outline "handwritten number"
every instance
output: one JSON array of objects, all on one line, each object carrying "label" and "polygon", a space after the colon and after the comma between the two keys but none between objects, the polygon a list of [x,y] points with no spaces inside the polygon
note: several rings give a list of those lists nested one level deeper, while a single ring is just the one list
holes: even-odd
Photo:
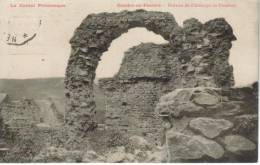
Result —
[{"label": "handwritten number", "polygon": [[9,33],[6,41],[9,41],[11,36]]},{"label": "handwritten number", "polygon": [[12,42],[15,43],[16,43],[16,36],[13,36],[12,38]]}]

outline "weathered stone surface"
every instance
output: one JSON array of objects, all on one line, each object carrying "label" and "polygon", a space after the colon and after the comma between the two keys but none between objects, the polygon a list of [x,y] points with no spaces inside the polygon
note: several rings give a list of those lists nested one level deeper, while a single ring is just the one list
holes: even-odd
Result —
[{"label": "weathered stone surface", "polygon": [[257,122],[257,120],[258,116],[255,114],[243,114],[245,115],[236,116],[235,119],[240,120],[240,121],[245,120],[249,122]]},{"label": "weathered stone surface", "polygon": [[[168,155],[167,151],[165,147],[155,147],[155,146],[150,149],[140,148],[141,147],[137,148],[135,146],[131,146],[132,150],[129,149],[130,146],[126,146],[126,148],[122,146],[121,147],[111,148],[109,152],[108,150],[108,153],[105,153],[102,155],[97,156],[92,159],[92,162],[98,162],[117,163],[138,163],[147,162],[145,163],[156,162],[160,163],[163,162],[167,162],[168,160]],[[90,162],[88,161],[83,161],[86,162]],[[91,159],[87,159],[85,160],[89,160]]]},{"label": "weathered stone surface", "polygon": [[256,149],[256,145],[252,142],[246,138],[242,136],[238,135],[230,135],[223,138],[225,139],[223,141],[225,145],[225,148],[229,151],[234,153],[238,153],[242,151],[252,151]]},{"label": "weathered stone surface", "polygon": [[165,102],[157,104],[156,111],[158,111],[160,115],[161,116],[165,116],[180,117],[186,115],[202,113],[204,109],[202,107],[196,106],[196,105],[192,103],[188,103],[178,104],[174,102],[172,102],[168,101],[170,102]]},{"label": "weathered stone surface", "polygon": [[132,136],[129,138],[129,142],[133,147],[141,149],[149,149],[151,146],[152,145],[148,143],[143,137],[139,136]]},{"label": "weathered stone surface", "polygon": [[219,102],[219,98],[213,95],[212,95],[205,93],[201,93],[199,94],[195,94],[194,96],[195,98],[193,99],[196,104],[203,105],[214,105],[218,103]]},{"label": "weathered stone surface", "polygon": [[197,88],[189,88],[177,89],[161,97],[156,107],[156,112],[161,116],[179,117],[186,116],[197,116],[201,114],[202,115],[209,112],[209,109],[206,109],[205,105],[215,105],[219,103],[219,97],[217,93],[221,89],[215,88],[208,88],[210,87],[204,88],[199,87]]},{"label": "weathered stone surface", "polygon": [[193,129],[200,132],[201,133],[205,136],[209,138],[214,138],[221,134],[222,132],[227,130],[233,127],[233,123],[230,122],[230,121],[222,119],[214,119],[210,118],[200,117],[201,118],[197,118],[190,121],[189,126]]},{"label": "weathered stone surface", "polygon": [[145,162],[152,163],[165,163],[169,161],[169,156],[167,150],[167,148],[165,147],[163,147],[156,150],[152,151],[147,151],[147,160],[146,158]]},{"label": "weathered stone surface", "polygon": [[134,155],[131,153],[127,153],[126,156],[126,162],[135,162],[135,155]]},{"label": "weathered stone surface", "polygon": [[252,133],[257,132],[258,128],[257,125],[258,127],[258,115],[256,114],[243,114],[245,115],[236,116],[234,120],[235,126],[234,130],[232,130],[236,133],[238,133],[242,135],[248,135]]},{"label": "weathered stone surface", "polygon": [[69,163],[76,162],[80,162],[82,161],[82,157],[83,153],[82,151],[78,151],[74,150],[75,151],[69,151],[63,148],[49,147],[47,147],[47,148],[43,150],[36,156],[35,156],[33,161],[36,162],[64,162],[64,161]]},{"label": "weathered stone surface", "polygon": [[[117,78],[125,80],[125,79],[129,80],[130,79],[134,80],[139,79],[170,79],[171,77],[170,71],[170,67],[168,65],[168,60],[167,56],[170,56],[169,47],[168,45],[162,46],[164,45],[159,45],[152,43],[144,43],[146,44],[141,44],[132,48],[131,48],[126,52],[124,57],[119,71],[117,75],[116,76]],[[141,63],[139,62],[142,61]]]},{"label": "weathered stone surface", "polygon": [[40,124],[36,124],[36,127],[40,130],[51,130],[51,126],[45,123],[38,123]]},{"label": "weathered stone surface", "polygon": [[[157,109],[167,127],[165,127],[167,137],[166,141],[171,157],[171,161],[176,162],[254,162],[257,158],[256,144],[258,143],[257,134],[257,130],[258,126],[257,121],[257,95],[254,93],[255,89],[250,87],[239,88],[223,89],[204,87],[199,87],[195,88],[187,88],[175,90],[161,97],[156,109]],[[215,161],[206,158],[204,151],[207,149],[197,149],[202,145],[200,140],[193,140],[197,137],[206,137],[202,141],[206,142],[210,137],[212,141],[225,146],[223,156]],[[194,102],[195,97],[200,94],[210,95],[219,98],[214,100],[209,104],[198,104]],[[200,111],[200,113],[189,112],[185,110],[187,108],[182,105],[189,105],[191,102],[196,107],[203,107],[204,109]],[[184,110],[188,113],[177,116],[177,112],[183,112]],[[211,147],[210,151],[217,152],[217,147]],[[208,101],[206,98],[199,101]],[[172,138],[172,146],[171,146],[171,141],[167,141]]]},{"label": "weathered stone surface", "polygon": [[[2,115],[4,124],[8,126],[10,130],[14,130],[12,131],[16,133],[22,134],[26,132],[28,133],[30,132],[31,134],[34,130],[29,127],[35,126],[37,127],[37,124],[39,124],[39,128],[43,128],[45,124],[41,125],[40,123],[40,121],[43,116],[41,113],[39,106],[37,105],[35,100],[31,99],[28,99],[14,100],[11,98],[7,101],[6,101],[1,105],[0,110],[0,115],[1,117]],[[28,127],[31,131],[28,132]],[[46,130],[49,128],[45,129]]]},{"label": "weathered stone surface", "polygon": [[[146,140],[154,143],[161,144],[162,131],[163,132],[160,119],[153,110],[157,100],[162,83],[156,82],[145,82],[143,81],[135,83],[125,84],[119,84],[117,87],[115,82],[111,84],[107,83],[104,84],[104,79],[103,82],[100,82],[100,86],[105,89],[106,99],[107,97],[106,104],[107,102],[106,111],[106,118],[105,122],[108,130],[121,130],[124,134],[128,134],[129,136],[136,135],[142,136],[145,135]],[[116,113],[117,118],[111,118],[111,113]]]},{"label": "weathered stone surface", "polygon": [[160,102],[176,101],[184,102],[187,101],[185,102],[189,101],[190,98],[192,94],[192,89],[177,89],[173,91],[164,95],[160,98]]},{"label": "weathered stone surface", "polygon": [[187,112],[193,113],[194,112],[200,112],[204,109],[200,107],[199,107],[192,103],[189,103],[189,100],[192,94],[192,92],[188,90],[180,90],[176,89],[176,90],[165,95],[160,98],[159,102],[156,106],[156,107],[155,111],[161,116],[166,116],[179,117],[186,113]]},{"label": "weathered stone surface", "polygon": [[94,151],[93,150],[89,150],[89,151],[84,152],[83,159],[82,157],[82,162],[87,163],[96,162],[95,159],[96,161],[99,157],[98,154]]},{"label": "weathered stone surface", "polygon": [[172,162],[178,161],[192,160],[201,159],[205,156],[208,156],[214,159],[219,159],[223,156],[224,152],[224,150],[219,144],[214,141],[205,138],[201,136],[196,136],[186,135],[181,133],[175,132],[177,133],[171,133],[167,135],[167,144],[171,159]]},{"label": "weathered stone surface", "polygon": [[115,152],[117,153],[112,153],[106,156],[108,157],[107,162],[110,163],[122,163],[126,158],[126,154],[121,152]]},{"label": "weathered stone surface", "polygon": [[[238,117],[234,118],[236,116],[250,113],[255,115],[257,111],[257,102],[256,98],[252,93],[252,89],[248,88],[244,89],[234,88],[235,89],[224,90],[219,88],[201,87],[197,87],[195,88],[189,88],[177,89],[169,93],[162,96],[157,104],[156,109],[157,113],[161,115],[162,117],[165,116],[179,117],[186,116],[198,117],[211,114],[215,117],[212,118],[224,118],[231,117],[235,119],[233,120],[239,121]],[[196,96],[199,96],[204,95],[200,99],[196,99],[197,103],[195,102]],[[245,122],[250,118],[245,118]],[[238,98],[242,95],[243,97]]]}]

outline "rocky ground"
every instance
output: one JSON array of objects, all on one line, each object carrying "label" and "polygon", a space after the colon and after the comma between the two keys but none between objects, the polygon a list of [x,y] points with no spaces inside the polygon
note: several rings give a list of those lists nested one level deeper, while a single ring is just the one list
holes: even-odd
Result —
[{"label": "rocky ground", "polygon": [[93,150],[76,150],[70,151],[63,148],[59,148],[50,146],[41,151],[36,157],[34,157],[33,161],[38,162],[79,162],[92,163],[96,162],[119,163],[123,163],[129,162],[133,163],[144,162],[148,163],[149,162],[168,162],[168,156],[167,151],[165,146],[159,147],[154,146],[148,142],[142,137],[138,136],[133,136],[131,137],[124,137],[125,141],[122,145],[119,141],[115,141],[116,145],[103,145],[103,149],[107,150],[102,152]]},{"label": "rocky ground", "polygon": [[225,90],[216,88],[199,88],[193,88],[179,89],[167,94],[161,98],[157,106],[158,113],[164,118],[166,133],[166,143],[170,156],[170,162],[253,162],[257,161],[258,127],[258,117],[256,87],[241,88]]},{"label": "rocky ground", "polygon": [[[44,124],[36,124],[31,127],[25,126],[17,133],[10,129],[3,133],[2,129],[0,148],[1,162],[112,162],[212,162],[255,162],[257,159],[257,150],[258,138],[257,134],[258,126],[257,103],[257,83],[250,87],[227,89],[203,87],[177,89],[161,97],[159,102],[156,107],[156,111],[163,121],[164,135],[164,140],[162,146],[157,146],[145,139],[145,137],[135,135],[129,136],[116,131],[106,130],[104,123],[99,125],[98,129],[90,134],[82,143],[82,148],[71,150],[65,147],[66,141],[66,135],[63,130],[62,126],[51,126]],[[33,107],[32,102],[29,106]],[[33,121],[33,115],[30,120]],[[29,104],[27,100],[26,104]]]}]

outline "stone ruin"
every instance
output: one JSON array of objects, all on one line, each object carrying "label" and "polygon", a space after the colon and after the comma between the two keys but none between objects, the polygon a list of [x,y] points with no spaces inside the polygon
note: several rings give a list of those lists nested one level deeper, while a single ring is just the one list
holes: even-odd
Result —
[{"label": "stone ruin", "polygon": [[[0,144],[0,157],[5,158],[9,154],[11,161],[28,158],[27,151],[32,151],[31,158],[25,160],[36,162],[107,162],[111,163],[122,162],[257,162],[258,145],[258,84],[254,83],[251,87],[233,88],[234,83],[232,66],[228,64],[229,51],[232,46],[231,42],[236,40],[231,27],[223,18],[214,19],[202,24],[197,19],[193,18],[184,21],[182,28],[177,24],[173,16],[169,13],[138,10],[129,12],[92,14],[87,17],[76,30],[71,42],[72,49],[67,68],[65,81],[66,95],[65,130],[61,124],[63,120],[63,113],[58,110],[51,100],[37,100],[29,99],[13,100],[5,94],[0,94],[0,141],[4,141],[16,136],[16,139]],[[137,27],[143,27],[160,35],[169,42],[165,44],[143,43],[127,50],[118,73],[113,77],[100,79],[98,85],[105,95],[105,112],[104,124],[99,124],[97,119],[96,106],[94,92],[95,71],[103,52],[107,51],[112,41],[130,29]],[[15,154],[25,153],[24,157]],[[28,146],[33,150],[28,150]]]},{"label": "stone ruin", "polygon": [[[52,136],[61,132],[61,127],[64,120],[63,114],[61,114],[51,100],[38,100],[26,98],[22,98],[18,99],[13,97],[13,96],[2,93],[0,93],[0,155],[7,151],[10,153],[15,150],[17,151],[16,145],[23,145],[24,140],[33,141],[37,144],[48,144],[52,142],[55,137]],[[32,143],[30,147],[33,148]],[[1,158],[4,158],[3,154]],[[2,160],[0,158],[0,163]]]},{"label": "stone ruin", "polygon": [[119,13],[108,13],[92,14],[87,17],[76,30],[70,42],[72,47],[71,55],[69,60],[65,79],[67,103],[65,118],[66,130],[68,134],[67,144],[72,148],[81,144],[86,137],[93,136],[92,132],[98,127],[96,116],[93,86],[97,65],[103,52],[107,51],[112,41],[133,27],[144,27],[148,30],[160,35],[169,42],[165,44],[143,43],[131,48],[126,52],[119,71],[114,77],[99,79],[99,87],[104,91],[106,103],[105,112],[105,130],[116,130],[128,136],[135,135],[141,136],[153,144],[160,146],[166,146],[167,154],[167,162],[253,162],[257,160],[257,135],[258,121],[257,112],[258,86],[256,82],[252,87],[234,88],[233,67],[228,63],[229,51],[232,46],[232,41],[236,40],[231,27],[223,18],[216,18],[203,24],[194,18],[185,20],[181,28],[170,13],[138,10],[135,11],[123,11]]},{"label": "stone ruin", "polygon": [[[0,139],[3,138],[3,134],[5,134],[5,128],[3,118],[4,117],[0,116]],[[5,101],[5,99],[6,101],[8,97],[7,94],[3,93],[0,93],[0,106],[2,106],[2,105]],[[0,111],[1,113],[1,108]]]},{"label": "stone ruin", "polygon": [[217,18],[209,21],[203,24],[194,18],[183,21],[183,27],[179,26],[172,14],[165,12],[159,12],[140,10],[134,11],[124,11],[117,13],[111,13],[89,14],[76,30],[71,40],[71,54],[68,63],[65,80],[67,104],[66,110],[65,121],[69,139],[67,144],[79,144],[89,133],[97,128],[95,105],[93,90],[93,81],[95,77],[95,71],[103,52],[107,51],[112,41],[132,28],[139,27],[144,27],[148,30],[160,35],[170,43],[158,45],[151,43],[142,44],[132,48],[126,52],[122,65],[117,75],[112,78],[104,79],[100,80],[100,86],[105,92],[107,100],[106,118],[105,121],[107,129],[117,129],[125,133],[142,135],[158,144],[162,144],[163,132],[162,122],[160,115],[156,114],[155,107],[161,96],[178,88],[208,87],[221,88],[229,88],[234,85],[233,74],[233,68],[228,62],[229,54],[229,50],[232,46],[231,42],[236,40],[231,27],[223,18]]}]

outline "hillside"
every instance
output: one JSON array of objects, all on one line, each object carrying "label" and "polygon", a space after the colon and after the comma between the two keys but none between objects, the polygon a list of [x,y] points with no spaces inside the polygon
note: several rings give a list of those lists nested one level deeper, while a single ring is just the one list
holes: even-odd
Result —
[{"label": "hillside", "polygon": [[52,98],[64,98],[64,91],[63,78],[42,78],[40,79],[0,79],[0,92],[3,93],[7,93],[11,98],[15,99],[19,99],[24,97],[27,98],[39,99]]},{"label": "hillside", "polygon": [[[9,95],[13,100],[16,100],[24,98],[30,98],[36,100],[46,100],[52,99],[56,106],[59,110],[64,112],[65,103],[64,84],[64,78],[60,77],[61,78],[49,78],[27,79],[0,79],[0,93],[5,93]],[[103,94],[101,90],[95,84],[94,89],[96,100],[97,108],[97,112],[100,117],[99,121],[103,121],[102,119],[104,115],[105,103]]]}]

